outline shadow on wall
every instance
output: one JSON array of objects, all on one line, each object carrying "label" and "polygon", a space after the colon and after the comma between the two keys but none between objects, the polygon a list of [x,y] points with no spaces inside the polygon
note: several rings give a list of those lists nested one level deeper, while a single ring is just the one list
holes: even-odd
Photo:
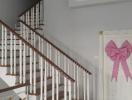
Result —
[{"label": "shadow on wall", "polygon": [[18,15],[23,11],[29,7],[29,6],[33,4],[33,1],[37,1],[35,0],[0,0],[0,19],[7,23],[13,28],[15,23],[16,23],[17,18],[18,20]]}]

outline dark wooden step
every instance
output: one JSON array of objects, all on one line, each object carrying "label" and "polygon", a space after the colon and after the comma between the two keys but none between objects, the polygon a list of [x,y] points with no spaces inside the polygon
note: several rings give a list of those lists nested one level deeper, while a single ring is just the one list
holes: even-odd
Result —
[{"label": "dark wooden step", "polygon": [[[8,56],[6,58],[9,59],[12,57]],[[16,58],[20,58],[20,56],[16,56]],[[26,58],[29,58],[30,56],[26,56]],[[0,57],[0,59],[2,59],[2,57]],[[12,58],[14,58],[13,56]],[[4,58],[5,58],[5,57]]]},{"label": "dark wooden step", "polygon": [[[59,91],[59,100],[63,99],[64,97],[64,91]],[[52,100],[52,96],[51,96],[46,99],[48,100]],[[55,100],[56,100],[56,94],[54,94]],[[67,94],[68,96],[68,93]]]},{"label": "dark wooden step", "polygon": [[[12,40],[10,38],[8,38],[6,39],[7,41]],[[21,40],[19,39],[12,39],[14,41],[15,40]],[[28,39],[29,40],[31,40],[30,36]],[[0,39],[1,42],[3,40],[1,39]],[[32,40],[33,40],[33,39],[32,38]],[[5,40],[5,39],[4,39],[4,40]]]},{"label": "dark wooden step", "polygon": [[[6,65],[0,65],[0,67],[10,67],[12,65],[8,64]],[[16,67],[19,67],[20,64],[16,64]],[[26,63],[26,65],[30,65],[30,63]],[[38,62],[35,63],[38,64]],[[23,64],[22,63],[22,65],[23,65]]]},{"label": "dark wooden step", "polygon": [[[12,50],[13,51],[19,52],[21,50],[15,49],[17,50]],[[7,48],[7,52],[8,52],[12,51],[8,49]],[[2,48],[0,48],[0,51],[2,51]],[[23,50],[22,49],[22,51],[23,51]]]},{"label": "dark wooden step", "polygon": [[[27,61],[26,65],[30,65],[29,61],[28,63]],[[19,66],[21,64],[16,64],[16,66]],[[34,63],[37,64],[39,64],[39,62]],[[32,63],[33,65],[35,64],[33,63]],[[23,64],[22,63],[22,65],[23,65]]]},{"label": "dark wooden step", "polygon": [[10,65],[0,65],[0,67],[10,67]]},{"label": "dark wooden step", "polygon": [[[7,41],[12,40],[8,38],[6,39]],[[21,40],[19,39],[12,39],[13,40]],[[0,39],[1,42],[3,40],[1,39]],[[5,40],[5,39],[4,38],[4,40]]]},{"label": "dark wooden step", "polygon": [[[40,82],[40,77],[37,77],[36,80],[37,83]],[[49,76],[48,78],[47,76],[47,80],[49,80],[53,78]],[[29,80],[25,81],[28,83],[31,81]]]},{"label": "dark wooden step", "polygon": [[[8,73],[5,75],[17,76],[19,76],[19,72],[16,72],[16,74],[12,74]],[[30,74],[30,70],[28,70],[27,69],[26,74]],[[40,72],[40,69],[36,69],[36,72]]]},{"label": "dark wooden step", "polygon": [[14,86],[2,89],[0,89],[0,93],[2,93],[12,90],[26,86],[31,85],[28,83],[24,83],[26,84],[21,84]]},{"label": "dark wooden step", "polygon": [[[11,43],[7,43],[6,45],[9,46],[7,45],[11,45]],[[18,43],[14,44],[17,45],[21,45]],[[1,41],[0,44],[1,45],[2,45]],[[5,45],[4,43],[3,45]],[[12,45],[14,45],[13,43]],[[22,45],[23,45],[23,44],[22,43]]]},{"label": "dark wooden step", "polygon": [[[47,91],[53,90],[52,89],[52,84],[48,84],[50,85],[47,85]],[[39,87],[36,91],[36,94],[34,95],[40,95],[40,89]],[[64,84],[59,84],[59,87],[64,86]],[[56,84],[55,87],[56,89]],[[32,95],[33,95],[33,94],[32,93]]]}]

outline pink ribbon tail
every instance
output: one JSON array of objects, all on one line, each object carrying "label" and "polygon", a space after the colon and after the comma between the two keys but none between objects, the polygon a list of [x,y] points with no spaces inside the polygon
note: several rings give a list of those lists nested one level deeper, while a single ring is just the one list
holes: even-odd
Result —
[{"label": "pink ribbon tail", "polygon": [[112,79],[111,80],[115,79],[117,81],[118,74],[119,68],[119,64],[120,62],[118,58],[117,61],[114,62],[112,74]]},{"label": "pink ribbon tail", "polygon": [[122,60],[124,61],[121,61],[122,66],[127,82],[128,80],[129,77],[132,81],[132,76],[129,70],[126,60]]}]

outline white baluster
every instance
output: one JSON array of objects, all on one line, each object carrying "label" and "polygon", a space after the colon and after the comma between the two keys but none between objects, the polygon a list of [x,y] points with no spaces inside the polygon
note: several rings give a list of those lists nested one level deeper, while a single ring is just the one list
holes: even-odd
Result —
[{"label": "white baluster", "polygon": [[[61,67],[60,62],[60,53],[61,52],[57,51],[57,65]],[[58,79],[60,85],[60,76],[61,78],[60,73],[58,73],[59,81]]]},{"label": "white baluster", "polygon": [[37,18],[38,14],[37,7],[37,3],[35,7],[35,13],[36,11],[35,15],[36,17],[35,18],[36,22],[35,23],[35,27],[38,28],[37,20],[39,20]]},{"label": "white baluster", "polygon": [[14,34],[14,74],[16,74],[16,36]]},{"label": "white baluster", "polygon": [[22,77],[23,77],[22,72],[22,68],[23,70],[22,65],[22,60],[23,62],[22,55],[22,41],[21,40],[19,41],[20,45],[19,43],[20,47],[20,56],[19,54],[20,58],[20,62],[19,60],[20,64],[19,67],[20,65],[20,82],[21,84],[23,80]]},{"label": "white baluster", "polygon": [[27,21],[27,25],[31,25],[29,23],[29,10],[26,14]]},{"label": "white baluster", "polygon": [[1,57],[2,59],[1,64],[4,65],[4,43],[5,39],[4,34],[4,26],[2,24],[2,45],[1,49],[2,49]]},{"label": "white baluster", "polygon": [[[67,100],[67,79],[68,78],[64,77],[64,100]],[[67,65],[66,62],[67,64],[66,58],[64,55],[64,71],[66,72]]]},{"label": "white baluster", "polygon": [[43,93],[43,85],[44,87],[43,82],[44,82],[43,79],[43,75],[44,77],[43,72],[43,59],[44,58],[40,57],[40,68],[41,72],[40,73],[40,79],[41,77],[40,81],[41,79],[40,84],[40,100],[43,100],[43,96],[44,98]]},{"label": "white baluster", "polygon": [[70,65],[70,62],[68,58],[67,61],[67,68],[68,72],[67,72],[69,76],[70,72],[70,67],[69,69]]},{"label": "white baluster", "polygon": [[69,94],[69,100],[73,99],[72,98],[71,89],[71,81],[69,79],[68,84],[68,88],[69,92],[68,90]]},{"label": "white baluster", "polygon": [[40,3],[40,20],[39,18],[40,22],[41,23],[43,22],[41,22],[44,18],[44,6],[43,2],[44,4],[43,0],[41,0]]},{"label": "white baluster", "polygon": [[23,14],[22,19],[24,22],[24,16]]},{"label": "white baluster", "polygon": [[[56,100],[60,99],[59,98],[59,88],[58,90],[59,86],[58,88],[59,84],[59,74],[57,69],[56,71],[56,76],[55,74],[56,78]],[[59,51],[55,50],[55,64],[58,65],[58,52]]]},{"label": "white baluster", "polygon": [[89,77],[90,79],[88,72],[87,74],[87,100],[90,100],[90,93],[89,90],[90,92],[89,85]]},{"label": "white baluster", "polygon": [[24,43],[23,48],[23,81],[25,84],[26,80],[26,45]]},{"label": "white baluster", "polygon": [[56,72],[56,100],[59,100],[59,74],[57,69]]},{"label": "white baluster", "polygon": [[[19,25],[20,25],[20,33],[22,32],[22,22],[19,22]],[[21,34],[20,35],[21,35]]]},{"label": "white baluster", "polygon": [[[28,27],[25,26],[25,38],[30,44],[29,35],[29,31]],[[30,55],[29,54],[29,48],[30,47],[26,46],[26,56]]]},{"label": "white baluster", "polygon": [[34,11],[34,6],[32,9],[32,14],[31,12],[32,17],[31,22],[32,24],[32,28],[35,28],[34,17],[35,16]]},{"label": "white baluster", "polygon": [[83,81],[84,85],[83,83],[84,88],[83,86],[84,90],[83,88],[84,92],[84,94],[83,92],[84,96],[84,100],[86,100],[86,74],[85,76],[86,73],[83,69]]},{"label": "white baluster", "polygon": [[55,100],[55,70],[52,66],[52,100]]},{"label": "white baluster", "polygon": [[31,25],[30,25],[33,29],[32,19],[33,21],[33,8],[31,8],[31,11],[30,22]]},{"label": "white baluster", "polygon": [[[52,48],[50,44],[49,47],[49,59],[52,60]],[[50,64],[50,76],[52,76],[52,66]]]},{"label": "white baluster", "polygon": [[[41,73],[41,100],[45,99],[44,98],[44,72],[43,74],[44,66],[44,62],[43,58],[40,58],[41,63],[40,67]],[[39,49],[43,54],[44,48],[43,41],[40,37],[39,39]],[[42,42],[42,46],[41,44]]]},{"label": "white baluster", "polygon": [[12,43],[13,40],[13,36],[11,32],[10,34],[10,74],[13,74],[13,41]]},{"label": "white baluster", "polygon": [[[76,79],[76,65],[74,63],[73,68],[74,66],[73,70],[74,76],[73,75],[75,81]],[[74,91],[73,98],[76,99],[76,82],[74,82],[74,87],[73,85]]]},{"label": "white baluster", "polygon": [[25,15],[26,15],[26,24],[28,24],[28,10]]},{"label": "white baluster", "polygon": [[4,29],[5,33],[4,31],[5,35],[5,39],[4,37],[5,41],[5,65],[7,65],[7,29],[5,27]]},{"label": "white baluster", "polygon": [[79,94],[80,96],[79,91],[79,67],[77,65],[77,100],[79,100]]},{"label": "white baluster", "polygon": [[32,57],[33,52],[31,48],[30,49],[30,93],[32,93],[33,88],[32,90],[33,80],[32,82],[33,76],[33,72],[32,74],[33,67],[32,69],[33,65],[32,67],[33,63],[32,65],[33,61],[32,60],[33,55]]},{"label": "white baluster", "polygon": [[34,21],[33,19],[34,23],[34,28],[36,28],[36,4],[34,7]]},{"label": "white baluster", "polygon": [[[34,62],[33,60],[34,64],[34,93],[36,93],[36,52],[34,52],[34,58],[33,56]],[[36,45],[36,36],[34,32],[33,35],[34,33],[33,38],[34,39],[33,42],[34,48]]]},{"label": "white baluster", "polygon": [[[69,96],[69,100],[71,100],[71,81],[69,79],[68,84],[68,88]],[[68,72],[67,72],[69,76],[70,72],[70,67],[69,69],[70,65],[70,61],[71,60],[67,59],[67,68]]]},{"label": "white baluster", "polygon": [[[50,44],[46,43],[46,55],[49,59],[49,45]],[[49,76],[49,69],[50,67],[47,68],[47,73],[48,75],[46,76]],[[46,65],[49,66],[51,64]]]},{"label": "white baluster", "polygon": [[64,68],[64,71],[67,72],[67,63],[66,59],[67,61],[66,56],[64,56],[64,63],[63,61],[64,65],[63,64]]},{"label": "white baluster", "polygon": [[40,23],[41,15],[40,17],[41,11],[41,6],[39,1],[38,6],[39,6],[38,10],[39,9],[38,13],[38,17],[39,25]]},{"label": "white baluster", "polygon": [[39,16],[38,18],[39,14],[38,11],[39,13],[39,5],[37,3],[36,8],[36,26],[38,29],[39,25]]},{"label": "white baluster", "polygon": [[48,63],[45,61],[44,60],[45,65],[44,78],[44,100],[47,100],[47,67]]},{"label": "white baluster", "polygon": [[67,100],[67,80],[65,76],[64,79],[64,100]]},{"label": "white baluster", "polygon": [[33,56],[34,60],[33,63],[34,61],[34,93],[36,93],[36,52],[34,52],[34,58]]}]

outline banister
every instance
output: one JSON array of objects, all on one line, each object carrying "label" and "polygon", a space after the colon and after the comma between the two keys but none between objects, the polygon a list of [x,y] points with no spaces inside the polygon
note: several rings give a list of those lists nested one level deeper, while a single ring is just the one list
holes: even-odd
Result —
[{"label": "banister", "polygon": [[20,17],[21,16],[29,10],[34,6],[40,2],[42,0],[38,0],[38,1],[25,10],[20,14],[17,16]]},{"label": "banister", "polygon": [[44,59],[48,62],[56,69],[59,71],[61,72],[59,73],[61,73],[71,81],[74,82],[76,81],[68,75],[66,74],[68,73],[66,73],[58,66],[49,59],[35,48],[29,43],[24,39],[22,38],[24,37],[22,37],[17,33],[10,27],[1,20],[0,19],[0,23],[4,25],[8,30],[12,32],[12,35],[13,33],[16,37],[17,35],[17,39],[18,38],[28,46],[34,51],[38,54]]},{"label": "banister", "polygon": [[38,32],[34,29],[32,28],[27,24],[23,21],[22,20],[18,20],[18,22],[20,22],[24,24],[26,26],[36,34],[42,38],[43,39],[50,44],[60,52],[72,61],[81,68],[91,75],[92,73],[89,71],[76,61],[67,54],[64,52],[58,47],[51,42],[45,37]]}]

